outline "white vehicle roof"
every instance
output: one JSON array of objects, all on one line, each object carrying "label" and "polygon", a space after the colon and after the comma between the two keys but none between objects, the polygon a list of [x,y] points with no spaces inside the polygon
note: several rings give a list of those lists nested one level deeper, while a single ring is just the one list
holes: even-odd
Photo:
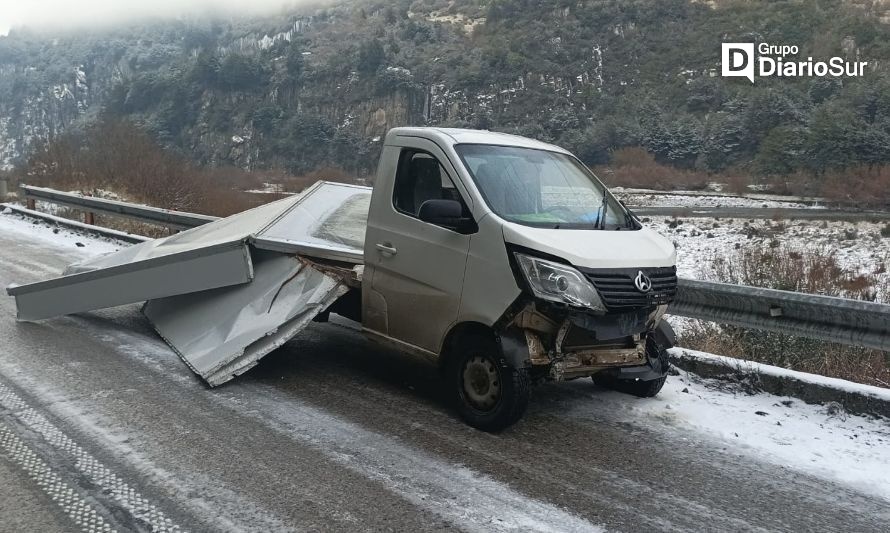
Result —
[{"label": "white vehicle roof", "polygon": [[398,127],[390,130],[387,135],[386,144],[392,144],[393,139],[398,136],[419,137],[432,140],[443,146],[451,146],[459,144],[486,144],[504,146],[511,146],[544,150],[569,154],[566,150],[558,146],[520,136],[485,130],[461,129],[455,128],[417,127]]}]

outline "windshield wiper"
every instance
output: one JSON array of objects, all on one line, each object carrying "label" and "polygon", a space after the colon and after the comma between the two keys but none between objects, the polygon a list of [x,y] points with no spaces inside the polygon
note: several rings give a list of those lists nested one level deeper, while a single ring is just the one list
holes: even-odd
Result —
[{"label": "windshield wiper", "polygon": [[608,196],[604,191],[602,202],[598,210],[597,229],[601,230],[605,229],[605,220],[608,204]]}]

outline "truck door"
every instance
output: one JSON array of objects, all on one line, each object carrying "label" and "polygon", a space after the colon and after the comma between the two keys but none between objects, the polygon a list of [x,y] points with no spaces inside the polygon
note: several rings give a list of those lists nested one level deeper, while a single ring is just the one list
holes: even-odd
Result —
[{"label": "truck door", "polygon": [[386,176],[380,176],[372,200],[365,241],[366,285],[370,277],[371,287],[364,292],[364,325],[366,329],[435,353],[443,336],[456,319],[459,308],[470,236],[420,220],[417,215],[424,201],[434,199],[452,199],[460,201],[468,212],[452,176],[442,163],[444,156],[432,142],[416,139],[416,143],[425,147],[386,147],[383,157],[398,158],[395,167],[391,164],[381,170]]}]

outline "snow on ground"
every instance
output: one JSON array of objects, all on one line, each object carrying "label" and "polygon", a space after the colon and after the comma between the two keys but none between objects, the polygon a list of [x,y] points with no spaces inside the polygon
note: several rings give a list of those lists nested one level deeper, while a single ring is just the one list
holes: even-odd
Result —
[{"label": "snow on ground", "polygon": [[774,240],[791,249],[800,249],[834,251],[841,266],[855,272],[870,273],[880,270],[890,259],[890,238],[880,235],[884,224],[871,222],[825,221],[776,221],[765,219],[748,220],[740,219],[686,218],[652,217],[644,224],[673,240],[678,249],[678,273],[681,277],[704,278],[703,269],[716,257],[728,257],[740,249],[755,246],[765,246]]},{"label": "snow on ground", "polygon": [[680,348],[676,348],[671,351],[688,359],[694,359],[725,366],[744,374],[749,374],[753,373],[789,379],[830,388],[873,398],[877,400],[890,403],[890,389],[868,385],[830,377],[787,369],[753,361],[743,360],[699,351]]},{"label": "snow on ground", "polygon": [[263,183],[262,187],[258,189],[252,189],[244,191],[248,193],[259,194],[283,194],[292,195],[296,193],[285,191],[284,185],[279,183]]},{"label": "snow on ground", "polygon": [[113,252],[130,245],[115,240],[78,233],[62,227],[56,226],[48,222],[27,218],[16,214],[10,210],[3,210],[0,214],[0,232],[11,234],[56,247],[74,251],[84,257]]},{"label": "snow on ground", "polygon": [[740,207],[764,207],[779,208],[783,207],[792,208],[823,208],[822,204],[825,200],[821,198],[757,193],[749,193],[742,195],[716,191],[703,191],[681,190],[669,191],[650,189],[611,187],[611,191],[625,201],[628,205],[643,206],[678,206],[701,207],[725,206]]},{"label": "snow on ground", "polygon": [[583,418],[598,419],[606,409],[616,409],[616,416],[645,428],[676,433],[678,438],[688,438],[690,430],[704,435],[730,454],[740,454],[848,485],[860,491],[890,499],[890,420],[853,415],[823,406],[806,404],[797,399],[764,393],[750,395],[726,382],[701,378],[694,374],[681,371],[679,375],[670,377],[659,395],[652,400],[636,400],[616,392],[603,393],[608,404],[590,403],[579,404],[571,414]]},{"label": "snow on ground", "polygon": [[773,208],[818,208],[805,203],[789,201],[778,201],[772,199],[715,195],[650,194],[642,193],[635,193],[631,194],[616,192],[619,197],[629,205],[639,207],[728,207]]}]

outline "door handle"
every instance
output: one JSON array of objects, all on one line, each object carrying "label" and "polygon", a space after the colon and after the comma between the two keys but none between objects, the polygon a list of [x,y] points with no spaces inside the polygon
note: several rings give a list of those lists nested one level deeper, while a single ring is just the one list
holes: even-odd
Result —
[{"label": "door handle", "polygon": [[391,256],[397,254],[397,249],[389,243],[377,243],[376,246],[377,250],[382,253],[387,254]]}]

